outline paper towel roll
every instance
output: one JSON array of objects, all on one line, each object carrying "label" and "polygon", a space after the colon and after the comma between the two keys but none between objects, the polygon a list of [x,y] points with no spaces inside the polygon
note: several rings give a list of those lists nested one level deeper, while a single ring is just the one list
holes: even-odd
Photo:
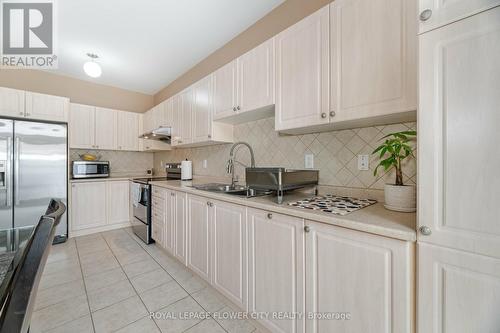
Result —
[{"label": "paper towel roll", "polygon": [[190,161],[186,159],[186,160],[181,162],[181,180],[192,180],[192,161]]}]

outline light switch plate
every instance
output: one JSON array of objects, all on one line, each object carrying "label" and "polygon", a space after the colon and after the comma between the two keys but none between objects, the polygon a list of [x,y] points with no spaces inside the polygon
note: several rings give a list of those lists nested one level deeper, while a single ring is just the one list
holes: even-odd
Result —
[{"label": "light switch plate", "polygon": [[314,155],[312,154],[305,154],[305,168],[308,169],[313,169],[314,167]]},{"label": "light switch plate", "polygon": [[358,155],[358,170],[365,171],[369,170],[369,155]]}]

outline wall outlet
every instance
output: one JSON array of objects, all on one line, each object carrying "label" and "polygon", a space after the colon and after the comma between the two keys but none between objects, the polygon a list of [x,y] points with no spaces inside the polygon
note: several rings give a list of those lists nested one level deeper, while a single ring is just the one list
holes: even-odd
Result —
[{"label": "wall outlet", "polygon": [[207,169],[208,167],[208,162],[205,158],[205,160],[203,160],[202,167],[203,165],[203,169]]},{"label": "wall outlet", "polygon": [[305,154],[305,168],[308,169],[313,169],[314,167],[314,155],[312,154]]},{"label": "wall outlet", "polygon": [[358,155],[358,170],[365,171],[369,170],[369,155]]}]

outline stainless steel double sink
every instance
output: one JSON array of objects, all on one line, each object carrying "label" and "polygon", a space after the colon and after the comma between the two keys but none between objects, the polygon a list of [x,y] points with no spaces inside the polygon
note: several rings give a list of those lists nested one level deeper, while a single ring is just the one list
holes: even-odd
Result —
[{"label": "stainless steel double sink", "polygon": [[271,193],[271,191],[261,190],[257,190],[241,185],[235,185],[220,183],[208,183],[206,184],[193,185],[192,187],[199,190],[207,191],[211,192],[220,193],[250,197],[260,196],[267,195]]}]

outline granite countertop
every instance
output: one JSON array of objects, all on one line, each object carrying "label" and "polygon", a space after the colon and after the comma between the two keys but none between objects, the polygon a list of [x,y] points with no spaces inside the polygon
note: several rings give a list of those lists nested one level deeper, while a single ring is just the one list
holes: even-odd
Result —
[{"label": "granite countertop", "polygon": [[287,205],[287,203],[305,198],[311,196],[305,193],[297,192],[291,194],[285,195],[283,204],[277,204],[275,196],[266,196],[249,198],[227,194],[204,191],[193,188],[192,185],[210,183],[214,179],[206,178],[198,178],[191,181],[183,181],[175,180],[150,182],[152,185],[180,191],[218,200],[229,202],[255,208],[298,217],[314,221],[357,230],[392,238],[407,241],[416,241],[416,213],[402,213],[386,210],[382,204],[378,203],[343,216],[336,215],[319,211],[308,210]]}]

